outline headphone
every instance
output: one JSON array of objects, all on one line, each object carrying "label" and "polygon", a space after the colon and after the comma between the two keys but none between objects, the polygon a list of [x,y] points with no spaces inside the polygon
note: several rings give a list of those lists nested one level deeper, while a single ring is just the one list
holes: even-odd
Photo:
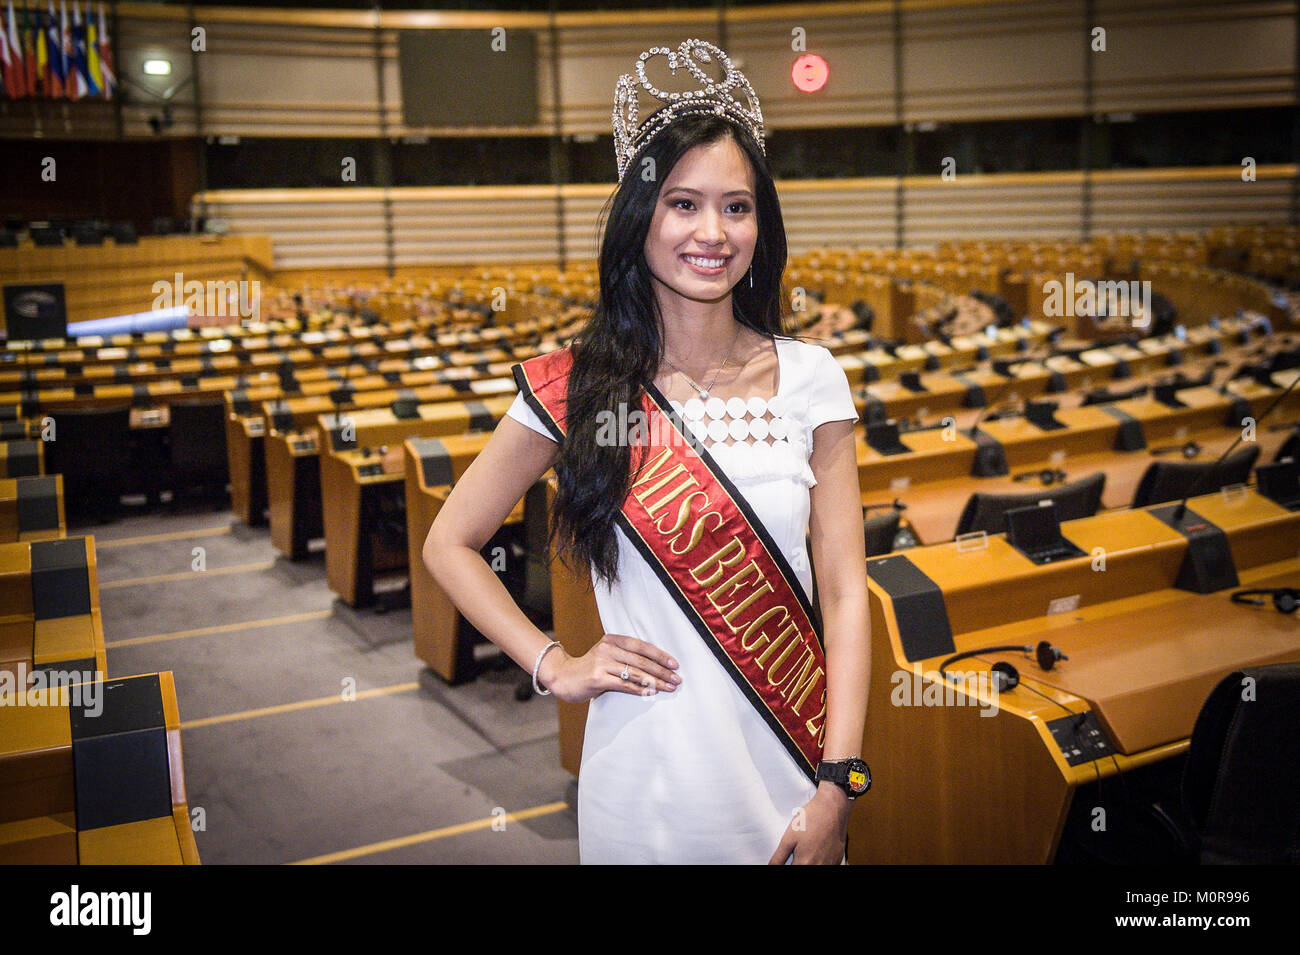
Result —
[{"label": "headphone", "polygon": [[1024,472],[1015,476],[1011,479],[1018,482],[1036,478],[1045,486],[1049,486],[1058,483],[1064,483],[1067,479],[1067,474],[1063,469],[1055,468],[1050,468],[1037,471]]},{"label": "headphone", "polygon": [[[947,668],[959,660],[987,653],[1004,652],[1013,652],[1034,653],[1037,664],[1044,671],[1051,671],[1057,661],[1068,660],[1068,656],[1044,639],[1038,643],[1036,647],[1025,645],[1003,645],[980,648],[956,654],[946,659],[940,664],[939,673],[946,681],[948,677]],[[1013,689],[1020,683],[1019,671],[1012,664],[1005,662],[997,662],[991,666],[990,671],[994,688],[999,693]]]},{"label": "headphone", "polygon": [[1160,447],[1150,449],[1150,453],[1154,455],[1176,452],[1180,452],[1184,457],[1189,459],[1197,457],[1203,449],[1196,441],[1188,441],[1180,446],[1174,445]]},{"label": "headphone", "polygon": [[1300,604],[1300,589],[1288,587],[1274,588],[1252,589],[1236,591],[1231,596],[1232,602],[1264,606],[1266,602],[1255,595],[1267,595],[1271,597],[1275,609],[1281,613],[1294,613]]}]

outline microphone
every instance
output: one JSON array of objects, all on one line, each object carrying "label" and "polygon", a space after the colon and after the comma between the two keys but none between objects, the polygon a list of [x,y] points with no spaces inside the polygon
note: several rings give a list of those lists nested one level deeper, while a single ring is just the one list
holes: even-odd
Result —
[{"label": "microphone", "polygon": [[974,435],[980,424],[989,419],[993,414],[1002,410],[1014,410],[1018,402],[1010,401],[1004,401],[990,406],[982,410],[968,430],[969,436],[974,440]]},{"label": "microphone", "polygon": [[[1188,500],[1210,476],[1218,471],[1222,464],[1243,439],[1243,435],[1239,433],[1237,437],[1225,452],[1206,470],[1194,481],[1171,516],[1175,523],[1181,524],[1186,513]],[[1300,380],[1299,373],[1292,380],[1256,420],[1256,428],[1291,391]]]},{"label": "microphone", "polygon": [[862,509],[864,512],[872,509],[891,508],[901,511],[907,509],[907,505],[900,500],[896,498],[892,503],[872,503],[864,505]]}]

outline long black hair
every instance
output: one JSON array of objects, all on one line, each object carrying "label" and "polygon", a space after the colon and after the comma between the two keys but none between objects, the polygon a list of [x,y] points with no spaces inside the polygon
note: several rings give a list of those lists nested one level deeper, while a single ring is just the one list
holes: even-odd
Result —
[{"label": "long black hair", "polygon": [[[602,212],[603,228],[599,259],[600,294],[592,316],[571,342],[572,362],[567,392],[567,431],[555,466],[558,488],[553,507],[550,535],[560,557],[574,569],[590,566],[609,585],[618,576],[618,549],[614,523],[628,493],[632,448],[628,440],[598,442],[602,412],[641,408],[639,395],[655,377],[663,356],[661,320],[644,249],[662,184],[686,151],[730,137],[747,156],[753,170],[758,234],[753,257],[752,288],[747,277],[731,289],[732,310],[736,321],[773,341],[787,332],[781,283],[787,257],[785,230],[776,189],[764,155],[750,133],[722,115],[694,114],[678,117],[650,141],[637,156]],[[643,168],[658,174],[643,176]]]}]

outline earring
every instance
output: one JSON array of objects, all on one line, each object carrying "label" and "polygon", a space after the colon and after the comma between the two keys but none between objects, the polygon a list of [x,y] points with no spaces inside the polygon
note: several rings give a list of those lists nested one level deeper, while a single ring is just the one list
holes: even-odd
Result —
[{"label": "earring", "polygon": [[753,289],[753,269],[752,264],[749,271],[749,286]]}]

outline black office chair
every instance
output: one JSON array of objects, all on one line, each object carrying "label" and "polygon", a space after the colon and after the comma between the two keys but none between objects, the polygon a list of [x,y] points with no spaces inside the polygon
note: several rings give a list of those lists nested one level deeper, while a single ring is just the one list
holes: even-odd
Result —
[{"label": "black office chair", "polygon": [[130,222],[120,222],[114,224],[111,229],[111,233],[117,245],[138,244],[138,236],[134,224]]},{"label": "black office chair", "polygon": [[1300,664],[1288,663],[1237,670],[1220,681],[1204,703],[1193,728],[1181,786],[1181,805],[1156,804],[1156,809],[1184,849],[1185,861],[1207,864],[1300,864],[1300,804],[1295,796],[1300,782],[1300,736],[1294,729],[1300,722]]},{"label": "black office chair", "polygon": [[225,429],[224,405],[222,401],[180,402],[171,405],[169,430],[170,450],[170,485],[173,492],[173,504],[177,503],[184,492],[197,487],[206,494],[223,499],[229,479]]},{"label": "black office chair", "polygon": [[976,492],[968,500],[959,519],[956,535],[982,530],[989,534],[1003,533],[1006,529],[1005,514],[1011,510],[1035,505],[1044,500],[1053,500],[1060,522],[1096,515],[1099,508],[1105,483],[1105,472],[1098,472],[1074,481],[1021,494]]},{"label": "black office chair", "polygon": [[55,247],[64,245],[64,236],[61,229],[51,227],[41,228],[33,227],[29,229],[29,235],[35,246],[46,247]]},{"label": "black office chair", "polygon": [[44,443],[46,474],[63,474],[65,512],[68,523],[89,518],[105,521],[118,515],[130,458],[129,407],[124,405],[112,408],[71,410],[53,413],[55,439]]},{"label": "black office chair", "polygon": [[864,532],[867,558],[888,554],[894,550],[894,541],[901,522],[901,511],[896,508],[890,508],[882,512],[870,515],[864,519]]},{"label": "black office chair", "polygon": [[1274,463],[1280,462],[1289,457],[1296,460],[1300,460],[1300,426],[1296,426],[1288,437],[1279,448],[1274,458]]},{"label": "black office chair", "polygon": [[1209,473],[1216,462],[1185,462],[1165,461],[1153,462],[1140,479],[1131,507],[1138,508],[1180,500],[1191,491],[1200,494],[1210,493],[1230,484],[1246,483],[1259,453],[1259,445],[1252,445],[1230,455],[1217,470],[1211,481]]}]

